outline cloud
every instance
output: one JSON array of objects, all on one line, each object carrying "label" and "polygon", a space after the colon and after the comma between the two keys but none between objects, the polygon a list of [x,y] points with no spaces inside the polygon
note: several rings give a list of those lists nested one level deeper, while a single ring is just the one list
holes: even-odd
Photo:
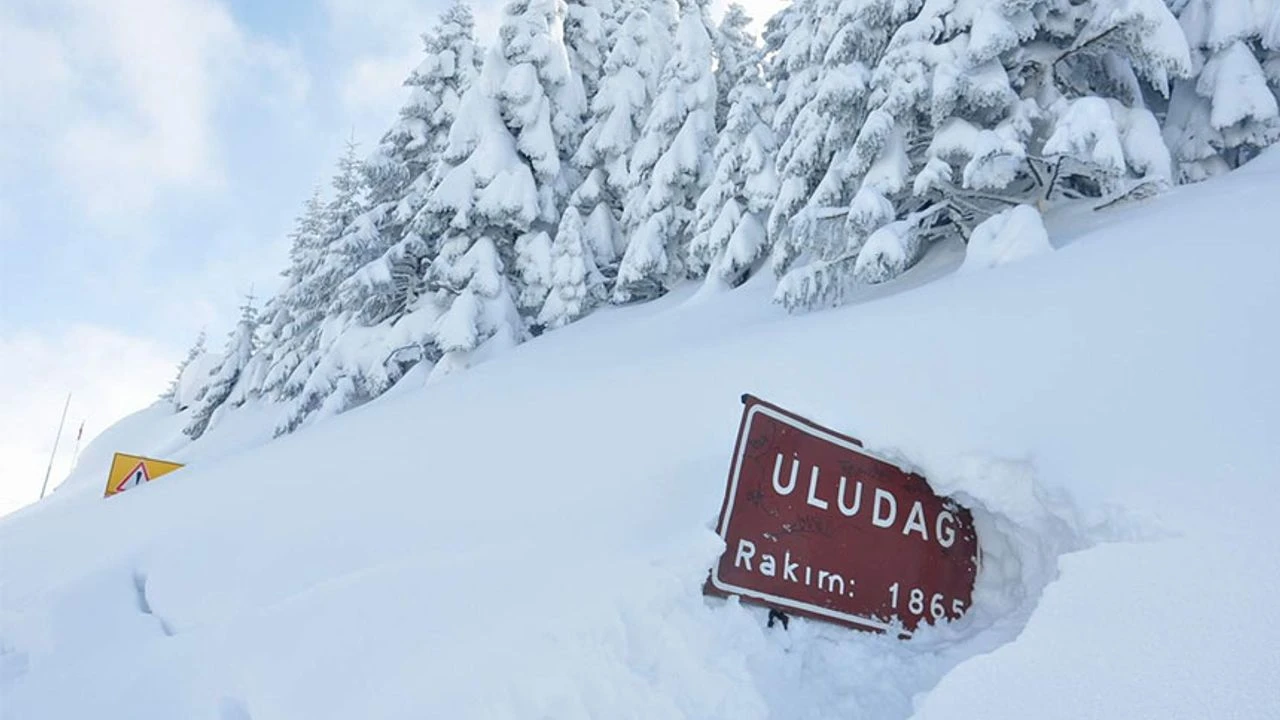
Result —
[{"label": "cloud", "polygon": [[75,325],[54,336],[21,333],[7,339],[0,337],[0,378],[20,378],[22,382],[5,382],[5,401],[0,407],[0,516],[37,499],[67,392],[73,395],[50,486],[54,486],[70,471],[76,430],[83,421],[86,429],[81,448],[115,420],[152,402],[163,390],[182,352],[155,342],[98,326]]},{"label": "cloud", "polygon": [[299,63],[289,61],[288,52],[245,34],[223,4],[210,0],[19,0],[0,12],[0,46],[6,47],[4,68],[0,70],[0,107],[19,109],[5,112],[0,128],[23,139],[11,153],[25,152],[26,164],[53,170],[74,200],[73,206],[109,223],[146,212],[163,189],[217,188],[224,182],[214,122],[219,101],[247,79],[268,75],[289,93],[304,93],[307,84]]},{"label": "cloud", "polygon": [[396,112],[406,98],[403,81],[421,60],[421,34],[433,26],[439,13],[449,4],[444,0],[325,0],[324,8],[339,66],[338,97],[343,111],[361,141],[374,142],[395,117]]}]

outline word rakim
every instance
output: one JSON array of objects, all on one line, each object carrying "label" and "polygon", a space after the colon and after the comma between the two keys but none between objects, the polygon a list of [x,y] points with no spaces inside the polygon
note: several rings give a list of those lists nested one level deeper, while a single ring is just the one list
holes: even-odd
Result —
[{"label": "word rakim", "polygon": [[[928,518],[923,501],[915,500],[906,512],[900,515],[898,497],[889,490],[876,486],[870,510],[872,527],[898,531],[901,517],[900,531],[902,535],[915,535],[925,541],[934,541],[943,548],[950,548],[956,541],[956,517],[949,509],[939,509],[933,518]],[[864,508],[864,482],[840,475],[837,483],[830,479],[825,489],[821,485],[822,479],[820,466],[813,464],[808,477],[806,504],[819,510],[830,511],[833,505],[838,513],[847,518],[856,517]],[[784,472],[785,456],[780,451],[776,457],[772,477],[772,488],[778,496],[787,497],[795,491],[800,477],[802,463],[798,456],[791,458],[789,474]]]},{"label": "word rakim", "polygon": [[[793,563],[792,554],[789,550],[783,552],[781,575],[783,580],[799,583],[803,578],[803,584],[812,588],[816,579],[817,587],[832,594],[854,596],[855,578],[848,578],[848,582],[838,573],[826,570],[818,570],[815,577],[814,568],[807,565],[802,566],[798,560]],[[752,563],[757,554],[757,548],[754,542],[744,539],[739,539],[733,562],[734,568],[742,568],[749,572],[753,571]],[[766,553],[758,558],[758,571],[765,577],[779,577],[778,560],[774,555]]]},{"label": "word rakim", "polygon": [[[815,568],[803,562],[799,555],[794,556],[790,550],[783,550],[781,559],[770,553],[761,553],[757,559],[757,545],[748,539],[739,539],[734,555],[733,567],[765,576],[803,585],[837,596],[858,597],[856,589],[857,578],[846,577],[835,571]],[[925,610],[936,621],[948,615],[954,620],[963,614],[966,604],[965,599],[934,593],[930,598],[924,589],[912,588],[904,598],[898,582],[886,588],[865,588],[876,598],[872,601],[879,607],[887,607],[889,614],[895,616],[904,611],[918,617],[925,617]],[[883,600],[886,593],[889,600]]]}]

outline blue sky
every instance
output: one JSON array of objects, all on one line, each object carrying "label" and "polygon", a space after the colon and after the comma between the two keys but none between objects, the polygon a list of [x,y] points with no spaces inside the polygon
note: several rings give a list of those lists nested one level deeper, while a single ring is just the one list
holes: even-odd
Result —
[{"label": "blue sky", "polygon": [[[246,293],[270,294],[283,270],[291,221],[314,186],[326,184],[345,141],[352,136],[370,150],[404,100],[400,83],[420,58],[420,33],[431,26],[446,0],[7,0],[0,7],[0,397],[0,514],[37,496],[63,400],[71,392],[70,433],[84,421],[86,440],[129,411],[148,405],[169,381],[174,366],[202,328],[218,347]],[[495,28],[499,0],[474,1],[482,41]],[[71,447],[65,443],[54,469],[55,481],[70,469]],[[752,9],[778,5],[775,0],[755,0]]]}]

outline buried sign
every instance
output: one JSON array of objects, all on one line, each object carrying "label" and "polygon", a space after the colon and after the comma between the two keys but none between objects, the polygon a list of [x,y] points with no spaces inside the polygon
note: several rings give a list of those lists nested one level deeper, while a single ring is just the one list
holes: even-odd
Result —
[{"label": "buried sign", "polygon": [[747,394],[717,530],[727,545],[704,589],[709,595],[736,596],[784,611],[867,630],[909,632],[926,623],[959,618],[969,606],[978,563],[977,537],[969,511],[934,493],[923,478],[862,450],[861,443]]},{"label": "buried sign", "polygon": [[109,471],[108,479],[103,497],[109,497],[146,483],[183,467],[183,464],[122,453],[115,453]]}]

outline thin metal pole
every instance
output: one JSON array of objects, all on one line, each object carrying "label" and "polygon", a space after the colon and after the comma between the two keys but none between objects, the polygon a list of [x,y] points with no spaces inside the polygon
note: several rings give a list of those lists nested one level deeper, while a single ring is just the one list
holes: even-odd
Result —
[{"label": "thin metal pole", "polygon": [[40,499],[43,499],[46,491],[53,464],[65,421],[71,397],[71,393],[69,393],[65,402],[55,441],[40,493]]}]

